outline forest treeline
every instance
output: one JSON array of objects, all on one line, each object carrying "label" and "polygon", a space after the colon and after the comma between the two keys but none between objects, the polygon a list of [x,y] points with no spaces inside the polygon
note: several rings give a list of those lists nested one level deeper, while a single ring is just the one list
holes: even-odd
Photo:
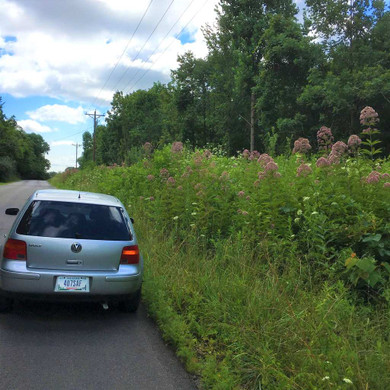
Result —
[{"label": "forest treeline", "polygon": [[8,118],[5,115],[2,108],[3,104],[0,96],[0,182],[5,182],[11,180],[20,178],[25,179],[47,179],[48,175],[47,171],[50,166],[49,161],[45,158],[45,154],[49,151],[49,146],[40,135],[32,133],[28,134],[18,125],[14,117]]},{"label": "forest treeline", "polygon": [[[293,0],[220,0],[215,26],[204,26],[203,31],[209,52],[205,58],[197,58],[190,51],[178,57],[179,67],[171,72],[171,81],[166,85],[157,82],[148,90],[139,90],[126,95],[119,91],[114,94],[111,108],[106,117],[106,124],[96,127],[96,164],[130,164],[140,157],[143,143],[149,142],[155,147],[174,141],[182,141],[190,147],[222,146],[230,155],[250,147],[262,152],[277,154],[287,153],[297,137],[305,137],[314,142],[318,129],[322,126],[330,127],[336,138],[346,141],[350,134],[360,134],[359,112],[366,106],[372,106],[381,118],[378,128],[381,132],[383,151],[387,155],[390,148],[388,127],[390,123],[390,13],[383,0],[307,0],[302,23],[297,18],[297,8]],[[84,153],[80,161],[81,167],[93,160],[93,136],[88,132],[83,135]],[[251,129],[254,136],[251,143]]]}]

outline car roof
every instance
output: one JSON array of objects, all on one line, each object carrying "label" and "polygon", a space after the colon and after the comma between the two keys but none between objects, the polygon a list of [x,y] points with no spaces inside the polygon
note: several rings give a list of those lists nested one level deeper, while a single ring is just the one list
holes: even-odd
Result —
[{"label": "car roof", "polygon": [[80,191],[64,190],[52,189],[37,190],[32,196],[32,200],[44,200],[57,201],[74,202],[83,203],[98,204],[112,206],[121,206],[121,202],[117,198],[113,196],[99,193],[86,192]]}]

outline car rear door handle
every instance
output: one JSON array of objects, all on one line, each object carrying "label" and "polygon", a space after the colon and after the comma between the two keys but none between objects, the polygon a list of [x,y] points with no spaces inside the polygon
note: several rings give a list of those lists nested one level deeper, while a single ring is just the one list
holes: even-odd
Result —
[{"label": "car rear door handle", "polygon": [[67,260],[66,263],[70,265],[82,265],[83,263],[83,261],[81,260]]}]

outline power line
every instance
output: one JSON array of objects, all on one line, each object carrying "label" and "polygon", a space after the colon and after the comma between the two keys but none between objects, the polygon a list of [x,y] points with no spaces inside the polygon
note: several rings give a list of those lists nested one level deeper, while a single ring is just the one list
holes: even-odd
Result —
[{"label": "power line", "polygon": [[77,132],[68,136],[65,136],[55,140],[54,140],[50,142],[55,142],[60,141],[64,139],[67,139],[79,134],[86,132],[88,129],[88,128],[87,126],[84,130],[80,131]]},{"label": "power line", "polygon": [[[135,61],[139,56],[139,55],[146,45],[156,30],[167,13],[175,0],[172,0],[171,2],[163,14],[145,42],[144,43],[140,50],[139,50],[137,54],[132,60],[133,61]],[[115,89],[122,80],[123,78],[126,74],[129,69],[129,66],[124,72],[119,80],[116,84],[114,88]]]},{"label": "power line", "polygon": [[116,69],[119,64],[119,63],[126,52],[129,46],[132,41],[134,36],[138,30],[143,20],[151,5],[154,0],[150,0],[150,1],[139,22],[131,37],[128,41],[122,53],[118,59],[114,67],[111,71],[103,86],[101,88],[99,92],[96,96],[93,102],[90,107],[95,105],[96,101],[106,86],[111,77],[113,73]]},{"label": "power line", "polygon": [[[179,17],[170,29],[163,38],[155,49],[150,55],[145,62],[146,64],[149,60],[155,53],[176,25],[182,17],[186,11],[187,11],[194,1],[195,0],[191,0],[191,1],[189,4],[181,14]],[[138,69],[134,76],[130,80],[127,84],[126,86],[123,90],[124,93],[125,91],[125,90],[136,77],[140,71],[140,69]]]},{"label": "power line", "polygon": [[[157,58],[141,76],[130,88],[129,91],[133,89],[144,76],[149,72],[152,67],[161,57],[168,49],[173,43],[175,41],[172,41]],[[206,0],[194,15],[188,22],[181,30],[177,35],[178,36],[180,36],[182,33],[191,22],[199,13],[203,8],[209,0]]]}]

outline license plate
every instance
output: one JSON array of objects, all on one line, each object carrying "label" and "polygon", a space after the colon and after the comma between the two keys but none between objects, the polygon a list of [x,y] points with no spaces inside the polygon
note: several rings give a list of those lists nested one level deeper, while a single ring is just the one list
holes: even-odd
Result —
[{"label": "license plate", "polygon": [[89,292],[89,277],[82,277],[58,276],[56,281],[55,290],[57,292]]}]

